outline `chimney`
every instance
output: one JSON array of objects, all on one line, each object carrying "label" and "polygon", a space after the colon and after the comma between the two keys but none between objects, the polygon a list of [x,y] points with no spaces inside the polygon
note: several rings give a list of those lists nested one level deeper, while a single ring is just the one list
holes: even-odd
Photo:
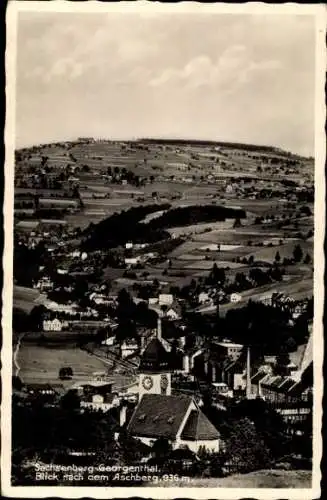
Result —
[{"label": "chimney", "polygon": [[246,373],[246,398],[249,399],[251,398],[251,382],[250,363],[250,347],[247,347],[247,354]]},{"label": "chimney", "polygon": [[157,326],[157,336],[158,340],[162,341],[162,328],[161,319],[158,315]]},{"label": "chimney", "polygon": [[190,372],[190,359],[188,355],[189,354],[185,354],[183,358],[183,367],[185,372],[188,373]]},{"label": "chimney", "polygon": [[126,421],[127,408],[124,404],[122,407],[121,405],[119,416],[119,421],[120,427],[123,427],[125,425]]}]

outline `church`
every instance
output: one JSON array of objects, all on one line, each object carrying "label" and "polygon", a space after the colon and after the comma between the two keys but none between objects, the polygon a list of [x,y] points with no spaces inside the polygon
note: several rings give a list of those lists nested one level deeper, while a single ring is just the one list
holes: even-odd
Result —
[{"label": "church", "polygon": [[139,402],[135,409],[127,427],[127,432],[133,437],[138,439],[149,446],[159,438],[164,438],[170,441],[174,449],[186,446],[196,454],[202,446],[211,452],[218,452],[220,447],[220,436],[217,430],[200,409],[192,396],[181,394],[172,394],[171,377],[171,355],[164,347],[160,337],[160,329],[156,338],[152,339],[144,351],[141,360],[139,371]]}]

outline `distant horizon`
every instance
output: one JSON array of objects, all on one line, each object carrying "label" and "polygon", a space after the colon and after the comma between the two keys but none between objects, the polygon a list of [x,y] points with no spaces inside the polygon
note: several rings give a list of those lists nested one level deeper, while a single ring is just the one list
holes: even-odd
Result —
[{"label": "distant horizon", "polygon": [[280,151],[284,153],[288,153],[294,156],[298,156],[307,159],[314,158],[314,155],[303,155],[276,145],[259,143],[253,144],[255,143],[246,142],[235,140],[225,140],[185,137],[160,136],[156,137],[149,136],[145,137],[108,137],[102,136],[96,137],[85,134],[83,135],[62,139],[51,140],[38,143],[33,143],[22,145],[16,145],[15,150],[18,151],[22,149],[29,149],[35,147],[41,147],[48,144],[54,144],[74,142],[78,142],[79,140],[86,139],[97,141],[118,142],[140,142],[144,141],[182,143],[193,143],[219,145],[227,145],[234,144],[248,146],[252,146],[260,148],[270,148],[276,150],[276,152]]}]

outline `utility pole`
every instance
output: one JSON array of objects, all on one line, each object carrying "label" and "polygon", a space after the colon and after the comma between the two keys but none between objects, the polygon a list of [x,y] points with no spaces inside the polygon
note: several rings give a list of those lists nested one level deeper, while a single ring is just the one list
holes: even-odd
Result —
[{"label": "utility pole", "polygon": [[246,399],[250,399],[251,397],[251,375],[250,368],[251,370],[250,361],[250,348],[248,345],[247,349],[247,353],[246,372]]}]

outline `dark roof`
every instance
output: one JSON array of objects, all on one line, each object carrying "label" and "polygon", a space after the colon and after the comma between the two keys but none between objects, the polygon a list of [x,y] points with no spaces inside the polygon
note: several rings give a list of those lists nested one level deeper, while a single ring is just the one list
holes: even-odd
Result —
[{"label": "dark roof", "polygon": [[213,440],[219,438],[219,433],[217,430],[204,414],[201,410],[192,410],[182,432],[181,439],[194,441],[199,440]]},{"label": "dark roof", "polygon": [[267,373],[263,372],[257,372],[251,379],[251,383],[253,384],[257,384],[259,382],[265,377],[267,376]]},{"label": "dark roof", "polygon": [[289,391],[295,384],[296,383],[295,380],[289,378],[282,384],[281,389],[284,393],[285,392]]},{"label": "dark roof", "polygon": [[285,378],[282,377],[282,376],[278,376],[273,380],[272,381],[270,385],[271,385],[271,386],[276,388],[280,387],[283,382],[285,382]]},{"label": "dark roof", "polygon": [[158,394],[145,394],[137,406],[127,428],[128,432],[132,435],[136,436],[140,436],[157,439],[161,437],[169,439],[175,439],[177,433],[181,425],[187,411],[192,401],[191,397],[183,395],[170,396]]},{"label": "dark roof", "polygon": [[153,372],[167,370],[169,367],[169,355],[158,338],[153,338],[145,349],[141,358],[140,369],[142,371],[148,371]]}]

